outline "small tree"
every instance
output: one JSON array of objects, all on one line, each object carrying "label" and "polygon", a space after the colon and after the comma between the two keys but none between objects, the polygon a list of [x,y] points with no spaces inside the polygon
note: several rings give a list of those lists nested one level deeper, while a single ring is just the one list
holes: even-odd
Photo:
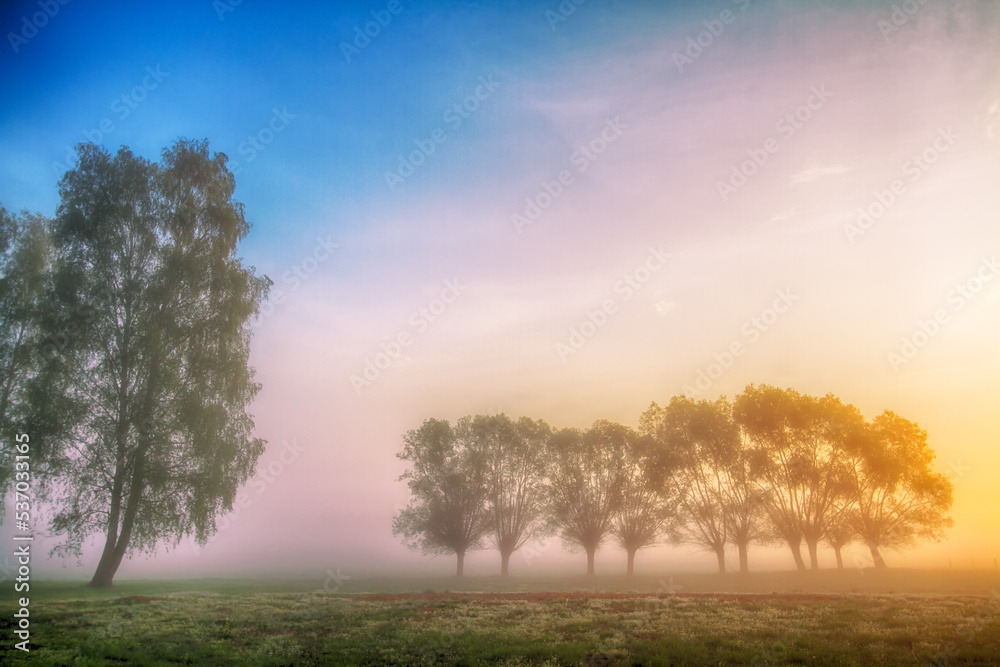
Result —
[{"label": "small tree", "polygon": [[[865,421],[859,410],[851,404],[846,404],[831,394],[818,399],[808,398],[812,414],[811,427],[804,442],[807,477],[802,514],[803,535],[809,551],[811,569],[818,569],[818,543],[824,539],[838,542],[847,536],[836,523],[849,505],[845,498],[845,477],[848,473],[847,460],[847,450],[863,440]],[[839,547],[833,547],[839,558]]]},{"label": "small tree", "polygon": [[483,459],[486,470],[487,502],[491,525],[491,541],[501,554],[501,576],[508,576],[510,556],[529,540],[542,534],[546,528],[544,516],[545,484],[547,469],[545,447],[552,430],[545,422],[532,420],[526,417],[514,422],[505,415],[466,417],[460,421],[457,428],[460,438],[469,441]]},{"label": "small tree", "polygon": [[825,541],[835,552],[837,568],[843,570],[842,548],[855,541],[858,537],[855,527],[856,520],[855,516],[856,510],[853,504],[845,500],[839,502],[833,509],[826,523]]},{"label": "small tree", "polygon": [[619,544],[627,553],[627,575],[634,576],[634,563],[636,551],[654,544],[667,526],[676,521],[678,513],[678,494],[672,475],[677,464],[677,457],[670,451],[660,446],[653,438],[640,436],[629,428],[627,432],[624,463],[622,470],[621,499],[619,510],[614,517],[611,531]]},{"label": "small tree", "polygon": [[868,439],[855,445],[851,451],[852,493],[857,509],[853,514],[855,531],[868,546],[876,568],[885,568],[886,564],[881,553],[882,548],[900,549],[911,546],[919,539],[942,540],[946,528],[954,524],[948,515],[953,499],[953,485],[947,476],[933,471],[934,452],[927,445],[927,433],[911,422],[890,411],[886,411],[870,422]]},{"label": "small tree", "polygon": [[749,549],[750,545],[768,542],[771,536],[766,513],[766,492],[759,488],[754,477],[753,456],[745,435],[741,433],[738,447],[732,454],[728,461],[724,462],[726,478],[722,493],[728,541],[737,548],[740,571],[743,575],[749,572]]},{"label": "small tree", "polygon": [[642,417],[642,431],[658,439],[662,444],[678,454],[680,461],[676,478],[680,489],[680,503],[683,518],[673,532],[672,539],[675,543],[687,543],[708,549],[716,554],[720,575],[726,572],[725,548],[729,538],[729,527],[727,499],[728,465],[739,449],[739,434],[730,416],[731,408],[724,399],[712,402],[706,400],[696,401],[686,397],[674,397],[666,407],[662,408],[653,403]]},{"label": "small tree", "polygon": [[808,501],[811,462],[807,443],[813,423],[812,406],[809,399],[792,390],[782,390],[767,386],[755,387],[751,384],[735,399],[734,412],[737,422],[747,435],[755,450],[753,458],[755,473],[765,493],[762,497],[767,501],[766,509],[773,533],[788,544],[797,568],[801,571],[807,569],[800,550],[804,532],[803,510]]},{"label": "small tree", "polygon": [[575,429],[564,429],[556,432],[549,440],[548,452],[551,468],[548,505],[550,525],[571,549],[580,548],[587,553],[587,575],[595,575],[595,554],[611,530],[615,516],[621,507],[623,462],[629,430],[621,425],[602,420],[597,422],[586,432]]},{"label": "small tree", "polygon": [[393,520],[393,534],[402,537],[409,548],[421,550],[425,554],[455,553],[457,558],[456,574],[463,577],[465,553],[482,547],[483,538],[491,531],[491,517],[486,504],[488,491],[485,460],[465,439],[459,439],[448,421],[429,419],[418,429],[409,431],[404,438],[404,447],[396,456],[412,465],[399,479],[406,480],[412,496],[410,503]]}]

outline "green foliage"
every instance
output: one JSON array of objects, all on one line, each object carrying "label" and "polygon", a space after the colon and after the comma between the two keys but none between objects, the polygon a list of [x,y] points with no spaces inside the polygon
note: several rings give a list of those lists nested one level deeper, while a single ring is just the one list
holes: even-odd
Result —
[{"label": "green foliage", "polygon": [[22,213],[16,216],[0,206],[0,523],[5,515],[3,503],[13,477],[14,468],[12,457],[15,433],[28,431],[30,386],[41,364],[39,349],[39,322],[42,297],[47,287],[51,257],[48,220],[37,214]]},{"label": "green foliage", "polygon": [[[396,518],[395,531],[426,552],[438,553],[483,546],[464,532],[473,506],[477,523],[485,505],[493,544],[501,551],[504,574],[509,554],[543,529],[558,533],[567,547],[588,552],[588,573],[593,574],[594,553],[610,535],[627,551],[630,575],[636,551],[662,538],[701,547],[716,553],[720,572],[726,572],[726,547],[738,548],[741,572],[748,572],[748,549],[753,544],[786,541],[800,570],[807,567],[799,549],[805,539],[813,569],[818,568],[817,548],[822,540],[833,547],[842,568],[841,548],[858,538],[866,541],[878,567],[885,566],[878,547],[906,548],[919,539],[940,539],[952,520],[947,515],[953,499],[950,480],[932,470],[933,454],[920,427],[888,412],[867,423],[857,408],[831,395],[817,398],[788,389],[751,385],[731,403],[723,397],[713,401],[676,396],[664,408],[654,403],[641,415],[639,431],[609,421],[598,421],[587,431],[571,428],[553,431],[543,422],[523,419],[515,423],[504,415],[464,417],[453,431],[448,423],[429,419],[420,430],[409,434],[401,457],[416,464],[405,476],[416,501]],[[459,538],[444,540],[434,526],[450,514]],[[544,488],[547,502],[535,502]],[[462,505],[444,498],[463,498]]]},{"label": "green foliage", "polygon": [[570,548],[582,549],[588,553],[588,574],[593,574],[593,554],[609,535],[615,517],[622,505],[625,462],[625,453],[633,434],[630,428],[600,419],[589,430],[565,429],[555,432],[550,440],[548,449],[551,468],[549,507],[549,521]]},{"label": "green foliage", "polygon": [[485,464],[487,503],[492,544],[501,552],[501,572],[507,575],[510,555],[531,539],[543,535],[546,531],[544,512],[548,466],[545,447],[552,430],[545,422],[523,417],[516,422],[503,414],[487,416],[481,415],[461,419],[457,426],[458,437],[469,444]]},{"label": "green foliage", "polygon": [[629,428],[623,455],[620,502],[613,518],[611,533],[619,545],[629,553],[628,574],[633,574],[633,560],[636,550],[655,544],[664,532],[674,529],[679,516],[680,488],[677,475],[680,459],[676,452],[661,446],[653,437],[644,437]]},{"label": "green foliage", "polygon": [[50,494],[57,506],[51,527],[66,538],[57,550],[78,555],[84,540],[95,533],[107,538],[94,584],[108,585],[124,555],[191,534],[203,542],[214,531],[216,514],[230,510],[237,490],[251,475],[265,443],[252,435],[253,422],[246,409],[259,389],[249,365],[249,320],[265,296],[270,282],[242,264],[235,250],[249,230],[241,205],[232,200],[235,183],[222,154],[209,155],[207,143],[181,140],[163,152],[162,163],[151,163],[123,148],[114,156],[92,143],[79,145],[79,162],[60,182],[61,202],[54,231],[55,267],[42,324],[46,343],[46,379],[61,392],[54,398],[66,409],[57,417],[42,420],[60,447],[53,455],[58,482]]},{"label": "green foliage", "polygon": [[679,490],[679,514],[671,532],[673,542],[692,544],[714,552],[718,555],[720,570],[725,570],[724,551],[730,537],[734,470],[742,464],[740,433],[731,416],[731,406],[723,398],[717,401],[695,400],[684,397],[675,397],[663,409],[654,403],[641,418],[642,430],[678,457],[676,480]]},{"label": "green foliage", "polygon": [[410,504],[398,513],[393,522],[393,535],[402,536],[408,547],[430,554],[456,553],[458,557],[458,570],[460,574],[465,551],[482,548],[482,540],[491,530],[490,515],[487,508],[487,467],[483,454],[471,446],[468,438],[461,438],[446,420],[428,419],[421,427],[406,433],[403,450],[396,456],[412,465],[399,479],[406,480],[412,496]]}]

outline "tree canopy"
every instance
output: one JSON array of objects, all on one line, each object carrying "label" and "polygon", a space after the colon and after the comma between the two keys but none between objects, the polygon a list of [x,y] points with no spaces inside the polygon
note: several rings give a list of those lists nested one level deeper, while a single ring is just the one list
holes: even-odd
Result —
[{"label": "tree canopy", "polygon": [[868,438],[850,448],[851,473],[847,483],[847,498],[853,505],[847,512],[853,531],[868,545],[875,567],[886,568],[880,549],[885,548],[900,548],[912,546],[918,539],[941,540],[946,529],[954,524],[947,514],[953,502],[953,486],[947,476],[933,471],[932,466],[935,455],[926,442],[927,434],[914,423],[886,410],[868,425]]},{"label": "tree canopy", "polygon": [[615,516],[620,509],[622,501],[625,455],[631,430],[619,424],[600,419],[586,431],[575,429],[563,429],[555,433],[549,442],[548,453],[552,470],[550,482],[549,517],[551,527],[558,531],[564,542],[572,549],[582,549],[587,554],[587,575],[595,574],[595,554],[612,530]]},{"label": "tree canopy", "polygon": [[49,235],[49,221],[37,214],[12,214],[0,206],[0,517],[14,470],[12,456],[15,432],[26,431],[32,382],[40,364],[39,347],[42,299],[48,286],[52,253]]},{"label": "tree canopy", "polygon": [[833,396],[813,397],[788,389],[750,385],[734,399],[699,400],[678,396],[662,407],[654,403],[640,416],[639,430],[602,419],[587,429],[550,429],[545,422],[522,418],[516,422],[505,415],[463,417],[453,431],[447,422],[432,420],[407,435],[401,457],[415,464],[403,477],[409,481],[413,502],[396,519],[393,530],[427,553],[459,553],[459,573],[465,551],[481,547],[487,535],[501,553],[502,573],[507,575],[509,555],[534,536],[557,532],[567,548],[586,552],[588,574],[595,574],[595,554],[611,536],[627,554],[627,574],[633,574],[636,551],[662,540],[699,547],[715,553],[720,573],[727,572],[727,548],[736,547],[740,572],[748,572],[750,546],[783,542],[789,546],[796,568],[806,570],[800,543],[807,542],[812,569],[818,568],[818,547],[823,542],[833,547],[838,567],[843,567],[842,548],[858,539],[867,543],[876,567],[885,567],[880,548],[907,548],[920,539],[940,540],[951,521],[952,486],[947,477],[932,470],[934,456],[922,429],[889,411],[867,422],[857,408]]},{"label": "tree canopy", "polygon": [[51,527],[66,538],[56,550],[79,555],[84,539],[96,533],[105,535],[104,548],[91,585],[109,586],[124,556],[193,534],[202,543],[214,532],[216,514],[230,510],[237,490],[252,474],[265,443],[253,434],[253,420],[246,410],[259,388],[249,364],[249,322],[271,284],[236,257],[237,246],[250,229],[240,204],[232,200],[235,184],[224,154],[209,155],[207,143],[180,140],[163,152],[161,163],[152,163],[123,148],[113,155],[93,144],[80,144],[78,165],[65,174],[60,184],[61,201],[53,229],[54,265],[43,325],[46,355],[45,374],[61,392],[58,398],[68,409],[60,417],[54,473],[58,480],[50,492],[56,508]]},{"label": "tree canopy", "polygon": [[472,446],[468,438],[459,438],[454,428],[445,420],[428,419],[421,427],[406,434],[402,451],[396,456],[411,463],[411,467],[398,479],[406,481],[412,496],[410,503],[393,520],[393,534],[403,537],[407,546],[427,554],[455,553],[457,557],[456,573],[460,576],[464,573],[464,557],[468,551],[482,548],[484,539],[491,531],[491,515],[487,506],[488,491],[486,458]]},{"label": "tree canopy", "polygon": [[490,539],[501,555],[501,576],[508,576],[510,556],[529,540],[545,533],[544,507],[548,469],[544,448],[552,429],[544,422],[524,417],[515,422],[505,415],[496,415],[468,417],[461,419],[458,426],[461,438],[467,438],[485,464],[487,503],[490,525]]},{"label": "tree canopy", "polygon": [[680,499],[679,487],[675,476],[679,463],[679,458],[675,453],[663,448],[652,437],[642,436],[628,429],[621,476],[621,493],[619,507],[613,518],[611,532],[618,543],[627,553],[627,575],[633,575],[635,555],[638,550],[654,545],[663,534],[676,526]]}]

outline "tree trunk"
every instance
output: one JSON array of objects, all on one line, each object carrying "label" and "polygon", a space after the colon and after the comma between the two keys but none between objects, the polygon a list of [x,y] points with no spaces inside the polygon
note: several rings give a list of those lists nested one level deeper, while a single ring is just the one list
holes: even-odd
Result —
[{"label": "tree trunk", "polygon": [[842,551],[842,546],[833,546],[835,552],[837,567],[839,569],[843,569],[843,563],[841,549]]},{"label": "tree trunk", "polygon": [[886,569],[887,566],[879,551],[878,547],[879,546],[872,542],[869,542],[869,546],[870,550],[874,563],[874,567],[878,569]]},{"label": "tree trunk", "polygon": [[501,576],[505,577],[509,576],[509,563],[511,552],[501,550]]},{"label": "tree trunk", "polygon": [[587,576],[595,576],[595,548],[587,548]]},{"label": "tree trunk", "polygon": [[810,568],[813,570],[819,570],[818,557],[818,540],[813,540],[806,538],[810,560]]},{"label": "tree trunk", "polygon": [[113,579],[114,573],[111,569],[110,563],[110,559],[106,559],[102,554],[102,558],[95,573],[87,586],[91,588],[110,588],[113,584]]},{"label": "tree trunk", "polygon": [[115,539],[114,533],[117,529],[117,511],[115,518],[115,525],[111,526],[111,521],[109,517],[109,531],[104,550],[94,576],[88,586],[95,588],[104,588],[112,586],[114,576],[122,561],[127,550],[144,485],[144,467],[146,448],[145,444],[140,444],[134,464],[131,485],[121,525],[121,531]]},{"label": "tree trunk", "polygon": [[806,566],[801,554],[801,542],[797,542],[793,543],[789,541],[789,545],[798,571],[806,571]]},{"label": "tree trunk", "polygon": [[634,548],[627,550],[627,576],[634,576],[634,563],[635,555],[637,550]]},{"label": "tree trunk", "polygon": [[[99,563],[94,575],[88,586],[96,588],[111,587],[114,573],[109,571],[113,556],[118,540],[118,535],[123,485],[124,469],[123,471],[124,461],[121,455],[117,463],[112,488],[105,543]],[[120,438],[119,443],[119,452],[121,452],[124,444]]]},{"label": "tree trunk", "polygon": [[725,551],[724,547],[719,547],[715,549],[717,557],[719,570],[719,574],[725,574],[726,572]]},{"label": "tree trunk", "polygon": [[[114,536],[118,526],[118,509],[113,506],[109,521],[109,530],[104,551],[94,576],[88,586],[98,588],[112,587],[113,578],[127,551],[145,484],[144,471],[146,455],[153,442],[152,422],[156,400],[156,388],[159,383],[160,356],[159,349],[161,328],[157,326],[153,330],[152,354],[146,388],[140,408],[132,420],[119,422],[116,436],[118,440],[117,451],[116,478],[119,470],[124,475],[124,462],[125,442],[130,424],[136,425],[138,442],[132,467],[132,474],[120,532]],[[110,542],[114,542],[113,548],[109,549]],[[119,492],[119,507],[121,497]]]},{"label": "tree trunk", "polygon": [[456,576],[461,577],[464,575],[464,562],[465,550],[460,550],[456,552],[457,558],[457,563]]},{"label": "tree trunk", "polygon": [[744,574],[748,572],[748,546],[745,542],[738,545],[739,556],[740,572]]}]

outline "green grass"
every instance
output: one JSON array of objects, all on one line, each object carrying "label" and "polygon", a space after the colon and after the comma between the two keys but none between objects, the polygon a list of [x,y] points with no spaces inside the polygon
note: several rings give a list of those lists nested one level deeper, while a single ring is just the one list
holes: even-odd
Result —
[{"label": "green grass", "polygon": [[[636,589],[651,587],[660,579],[589,579],[589,592],[542,592],[556,581],[473,578],[465,580],[409,581],[409,590],[532,588],[535,592],[479,593],[397,593],[407,589],[402,580],[360,580],[350,585],[359,592],[315,593],[317,582],[233,580],[126,581],[109,590],[91,590],[75,582],[31,582],[31,654],[13,649],[13,603],[7,595],[0,605],[0,636],[6,638],[0,657],[3,664],[108,665],[206,664],[211,665],[422,665],[445,664],[484,665],[853,664],[867,665],[926,664],[935,659],[950,665],[1000,664],[1000,596],[837,592],[823,595],[683,592],[679,595],[607,592],[630,584]],[[741,580],[678,578],[692,588],[772,586],[779,580],[764,575]],[[784,573],[788,588],[801,587],[803,580]],[[580,590],[579,581],[558,579],[565,588]]]}]

